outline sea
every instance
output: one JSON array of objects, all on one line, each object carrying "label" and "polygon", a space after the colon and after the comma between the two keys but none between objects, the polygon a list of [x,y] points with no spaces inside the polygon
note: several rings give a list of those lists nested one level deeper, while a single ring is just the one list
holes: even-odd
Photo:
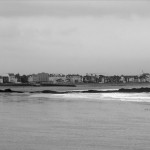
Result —
[{"label": "sea", "polygon": [[[150,150],[150,93],[75,93],[57,94],[35,93],[29,93],[29,91],[38,91],[47,89],[57,91],[65,91],[74,90],[74,91],[91,89],[102,90],[112,90],[122,88],[142,87],[140,85],[136,86],[135,85],[125,86],[95,86],[81,85],[83,86],[71,87],[7,87],[16,90],[21,90],[25,93],[0,93],[0,150]],[[6,87],[0,87],[0,89],[6,89]],[[150,87],[148,84],[143,87]]]}]

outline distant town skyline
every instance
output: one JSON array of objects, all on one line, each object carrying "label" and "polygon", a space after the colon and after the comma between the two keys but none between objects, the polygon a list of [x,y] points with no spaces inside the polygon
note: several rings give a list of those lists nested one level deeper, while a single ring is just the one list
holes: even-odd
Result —
[{"label": "distant town skyline", "polygon": [[49,0],[44,1],[40,0],[25,1],[25,0],[6,1],[0,0],[0,74],[12,72],[15,73],[28,74],[41,72],[56,73],[65,73],[63,74],[74,73],[82,74],[91,73],[96,73],[112,75],[131,74],[140,74],[142,71],[150,73],[150,61],[149,57],[150,53],[150,44],[149,40],[150,36],[150,2],[145,0],[117,1],[110,0],[104,1],[91,1],[87,0],[73,1],[57,0],[55,1]]}]

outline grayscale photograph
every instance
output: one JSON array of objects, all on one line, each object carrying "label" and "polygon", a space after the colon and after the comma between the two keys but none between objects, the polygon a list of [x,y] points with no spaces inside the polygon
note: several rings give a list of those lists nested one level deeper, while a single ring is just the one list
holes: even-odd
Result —
[{"label": "grayscale photograph", "polygon": [[0,150],[150,150],[150,0],[0,0]]}]

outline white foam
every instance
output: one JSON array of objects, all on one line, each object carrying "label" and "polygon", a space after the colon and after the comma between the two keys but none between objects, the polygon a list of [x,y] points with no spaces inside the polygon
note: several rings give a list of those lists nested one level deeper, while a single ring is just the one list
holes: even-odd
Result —
[{"label": "white foam", "polygon": [[59,100],[61,99],[66,100],[64,99],[69,100],[79,100],[94,101],[111,100],[125,101],[140,102],[150,102],[150,93],[69,93],[65,94],[34,94],[30,96],[33,97],[37,97],[53,99],[58,100],[59,98]]},{"label": "white foam", "polygon": [[135,101],[140,102],[150,102],[150,94],[148,93],[104,93],[103,96],[104,100],[105,98],[109,98],[112,99],[110,98],[122,101],[133,101],[137,102]]}]

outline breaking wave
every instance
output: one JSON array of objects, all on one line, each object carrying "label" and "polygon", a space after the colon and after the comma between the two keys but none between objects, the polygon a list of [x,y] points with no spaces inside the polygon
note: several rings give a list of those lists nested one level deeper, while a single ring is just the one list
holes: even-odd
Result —
[{"label": "breaking wave", "polygon": [[103,101],[110,100],[108,101],[114,100],[119,101],[123,101],[140,102],[150,102],[150,93],[73,93],[57,94],[44,94],[40,93],[38,94],[34,94],[30,96],[35,98],[39,97],[42,98],[46,98],[56,100],[62,100],[60,99],[67,100],[76,100],[80,101],[78,100],[91,101]]}]

